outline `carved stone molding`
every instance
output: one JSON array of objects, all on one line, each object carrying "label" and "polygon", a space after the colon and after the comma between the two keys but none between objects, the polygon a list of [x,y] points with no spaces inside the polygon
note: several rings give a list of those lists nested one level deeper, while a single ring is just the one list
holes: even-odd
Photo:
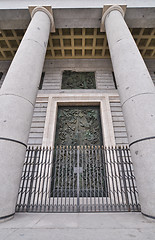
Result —
[{"label": "carved stone molding", "polygon": [[104,27],[106,16],[112,11],[116,10],[120,12],[122,14],[123,18],[124,18],[126,10],[127,5],[104,5],[103,8],[102,16],[101,20],[101,24],[100,31],[103,32],[105,31],[105,27]]},{"label": "carved stone molding", "polygon": [[55,28],[53,15],[52,8],[51,6],[29,6],[29,9],[31,16],[32,19],[34,15],[37,11],[41,11],[47,14],[50,20],[51,24],[51,32],[55,32]]}]

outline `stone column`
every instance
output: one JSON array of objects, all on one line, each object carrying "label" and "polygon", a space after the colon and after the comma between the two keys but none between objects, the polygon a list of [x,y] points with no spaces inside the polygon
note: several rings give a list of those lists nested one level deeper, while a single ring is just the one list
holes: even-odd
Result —
[{"label": "stone column", "polygon": [[149,217],[155,217],[155,88],[149,73],[133,38],[123,18],[124,12],[120,6],[110,6],[103,15],[102,24],[104,21],[109,46],[112,63],[115,74],[117,84],[124,116],[126,125],[131,152],[139,195],[142,213]]},{"label": "stone column", "polygon": [[9,69],[0,92],[0,219],[3,220],[12,217],[15,212],[15,208],[20,181],[23,163],[25,156],[26,147],[28,139],[33,112],[35,102],[39,84],[43,66],[50,31],[51,23],[53,24],[53,18],[51,13],[44,7],[35,7],[32,13],[32,19]]}]

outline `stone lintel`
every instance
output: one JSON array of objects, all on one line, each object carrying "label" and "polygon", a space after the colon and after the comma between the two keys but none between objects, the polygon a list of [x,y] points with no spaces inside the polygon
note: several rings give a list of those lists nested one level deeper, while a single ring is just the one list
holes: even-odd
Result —
[{"label": "stone lintel", "polygon": [[39,11],[43,11],[44,12],[49,16],[51,23],[51,32],[55,32],[55,28],[54,19],[53,15],[52,8],[51,6],[29,6],[29,8],[28,6],[31,17],[32,18],[35,12]]},{"label": "stone lintel", "polygon": [[104,5],[103,8],[102,13],[101,24],[100,28],[100,32],[105,32],[105,28],[104,23],[105,25],[105,19],[108,14],[112,11],[115,10],[119,10],[117,11],[121,12],[122,16],[124,17],[126,10],[127,5]]}]

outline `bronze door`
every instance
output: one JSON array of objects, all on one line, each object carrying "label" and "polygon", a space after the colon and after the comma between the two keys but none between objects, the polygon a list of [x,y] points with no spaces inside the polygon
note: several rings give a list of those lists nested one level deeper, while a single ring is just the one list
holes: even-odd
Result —
[{"label": "bronze door", "polygon": [[65,107],[60,106],[58,109],[57,126],[56,133],[55,146],[72,146],[85,145],[89,146],[96,145],[103,145],[102,134],[100,115],[100,111],[99,106],[73,106]]},{"label": "bronze door", "polygon": [[[102,158],[97,152],[95,148],[103,144],[102,139],[102,134],[100,116],[100,110],[99,106],[80,106],[68,107],[59,107],[58,112],[57,122],[56,137],[55,143],[56,149],[53,161],[52,181],[51,188],[53,197],[77,197],[77,205],[79,205],[80,197],[89,197],[94,196],[98,197],[103,193],[102,195],[105,196],[106,190],[102,190],[105,180],[105,170],[103,166],[103,160],[100,159]],[[101,182],[99,184],[99,178]]]}]

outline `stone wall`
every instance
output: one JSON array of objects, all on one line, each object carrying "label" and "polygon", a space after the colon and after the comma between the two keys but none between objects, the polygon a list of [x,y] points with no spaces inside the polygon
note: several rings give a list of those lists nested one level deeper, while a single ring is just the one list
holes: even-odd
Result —
[{"label": "stone wall", "polygon": [[[42,89],[38,91],[38,95],[35,106],[34,111],[30,132],[28,144],[31,145],[42,145],[46,116],[49,96],[53,96],[55,94],[59,94],[63,99],[63,94],[72,93],[76,94],[80,93],[84,96],[86,93],[89,94],[89,98],[91,98],[91,94],[94,98],[94,93],[98,96],[102,93],[104,97],[104,95],[108,96],[111,113],[111,118],[113,126],[114,131],[115,143],[119,145],[124,145],[128,144],[127,134],[120,102],[117,90],[114,83],[112,72],[112,67],[110,59],[95,60],[91,59],[90,60],[86,59],[66,59],[62,60],[46,60],[44,66],[43,71],[45,74]],[[81,71],[85,72],[88,71],[95,71],[96,89],[64,90],[61,89],[62,74],[64,70]],[[0,62],[0,72],[3,72],[3,75],[0,81],[0,87],[1,87],[10,64],[8,60],[7,62]],[[155,60],[146,60],[146,63],[151,75],[152,79],[155,85]]]}]

